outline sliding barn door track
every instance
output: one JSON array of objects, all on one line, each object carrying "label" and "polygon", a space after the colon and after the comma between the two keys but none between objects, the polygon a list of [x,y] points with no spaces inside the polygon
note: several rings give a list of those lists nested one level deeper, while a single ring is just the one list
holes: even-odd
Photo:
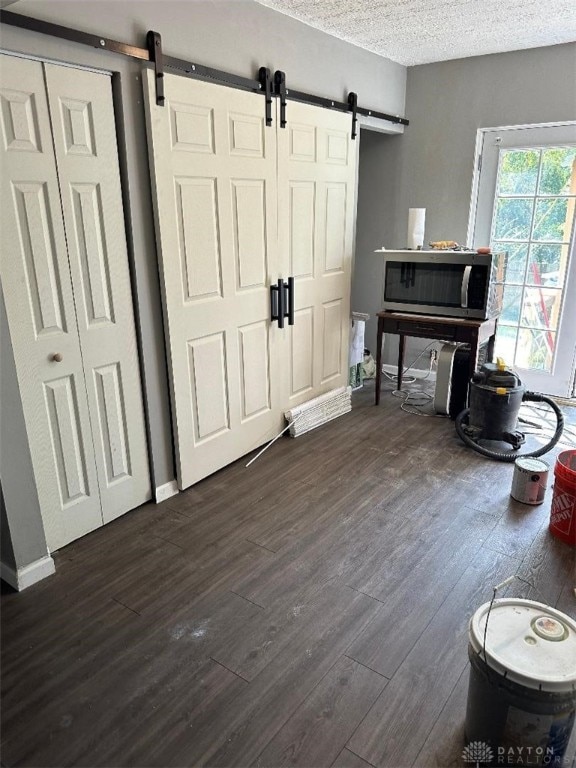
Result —
[{"label": "sliding barn door track", "polygon": [[0,10],[0,23],[13,26],[88,46],[95,49],[125,56],[150,63],[154,67],[156,86],[156,102],[158,106],[165,106],[164,77],[166,69],[180,74],[264,95],[266,125],[272,126],[272,104],[274,96],[280,99],[280,124],[283,129],[287,123],[288,102],[292,100],[342,112],[350,112],[352,120],[352,139],[357,137],[357,119],[359,115],[406,126],[410,123],[406,118],[358,106],[357,93],[350,92],[345,103],[288,88],[285,73],[278,69],[272,78],[270,70],[264,67],[260,67],[257,79],[247,78],[196,63],[165,55],[163,51],[161,34],[152,30],[147,33],[146,47],[139,47],[12,12]]}]

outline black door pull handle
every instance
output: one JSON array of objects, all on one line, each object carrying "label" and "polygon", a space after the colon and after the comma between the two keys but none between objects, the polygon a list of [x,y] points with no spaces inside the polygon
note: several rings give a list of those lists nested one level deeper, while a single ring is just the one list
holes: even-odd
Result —
[{"label": "black door pull handle", "polygon": [[287,287],[287,310],[288,324],[292,326],[294,325],[294,291],[295,281],[293,276],[288,278]]},{"label": "black door pull handle", "polygon": [[271,321],[277,320],[279,328],[284,328],[284,319],[288,318],[288,325],[294,325],[294,277],[289,277],[286,283],[283,279],[279,279],[276,285],[270,285],[270,292]]},{"label": "black door pull handle", "polygon": [[277,284],[278,302],[278,315],[277,319],[279,328],[284,328],[284,320],[286,312],[285,305],[286,304],[285,299],[286,299],[284,283],[283,279],[279,279]]}]

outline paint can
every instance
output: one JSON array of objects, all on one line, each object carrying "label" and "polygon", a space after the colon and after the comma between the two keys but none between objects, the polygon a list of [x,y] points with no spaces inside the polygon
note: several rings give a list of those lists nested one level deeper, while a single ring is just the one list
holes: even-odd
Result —
[{"label": "paint can", "polygon": [[518,598],[504,598],[481,606],[472,617],[469,627],[469,645],[470,673],[465,731],[466,737],[465,757],[468,750],[472,762],[500,765],[562,766],[576,717],[576,622],[563,613],[542,603]]},{"label": "paint can", "polygon": [[532,505],[538,505],[543,503],[548,481],[549,465],[540,459],[527,457],[521,457],[515,460],[513,479],[512,482],[511,497],[522,503]]}]

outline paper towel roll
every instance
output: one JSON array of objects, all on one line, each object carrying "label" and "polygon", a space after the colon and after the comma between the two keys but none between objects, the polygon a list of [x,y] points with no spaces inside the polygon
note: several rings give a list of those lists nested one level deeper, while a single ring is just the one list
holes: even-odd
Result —
[{"label": "paper towel roll", "polygon": [[424,242],[425,218],[426,208],[409,208],[407,242],[407,248],[415,250],[422,247]]}]

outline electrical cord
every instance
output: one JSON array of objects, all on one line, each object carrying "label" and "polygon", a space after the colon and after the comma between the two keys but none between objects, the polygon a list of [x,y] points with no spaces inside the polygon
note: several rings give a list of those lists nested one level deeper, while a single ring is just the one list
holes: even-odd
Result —
[{"label": "electrical cord", "polygon": [[[420,416],[445,418],[443,414],[426,413],[420,409],[426,406],[433,400],[433,396],[423,391],[417,392],[412,392],[400,389],[390,391],[393,397],[403,398],[400,409],[409,414]],[[412,368],[415,364],[436,342],[434,341],[426,345],[426,346],[403,372],[403,382],[410,384],[417,381],[416,377],[410,375],[409,380],[404,379],[404,374]],[[425,380],[429,378],[432,372],[433,365],[433,361],[431,358],[429,369],[426,375],[419,380]],[[383,371],[384,375],[391,381],[397,383],[398,377]]]},{"label": "electrical cord", "polygon": [[[411,364],[404,368],[402,376],[404,383],[408,384],[415,383],[417,379],[413,376],[408,377],[411,380],[405,380],[404,375],[413,368],[415,364],[424,354],[431,347],[437,342],[433,341],[427,345],[417,356],[412,362]],[[382,372],[388,380],[397,383],[398,381],[398,377],[383,370]],[[403,390],[392,390],[392,395],[398,397],[402,393],[409,395],[415,393],[408,393]],[[430,369],[424,378],[425,379],[429,377],[432,369],[432,363]]]},{"label": "electrical cord", "polygon": [[[386,378],[394,383],[397,383],[398,379],[397,375],[390,374],[386,371],[382,371],[382,373]],[[403,373],[403,382],[407,384],[411,384],[416,382],[416,377],[412,375],[405,377]],[[398,390],[392,390],[395,391],[400,391]]]}]

